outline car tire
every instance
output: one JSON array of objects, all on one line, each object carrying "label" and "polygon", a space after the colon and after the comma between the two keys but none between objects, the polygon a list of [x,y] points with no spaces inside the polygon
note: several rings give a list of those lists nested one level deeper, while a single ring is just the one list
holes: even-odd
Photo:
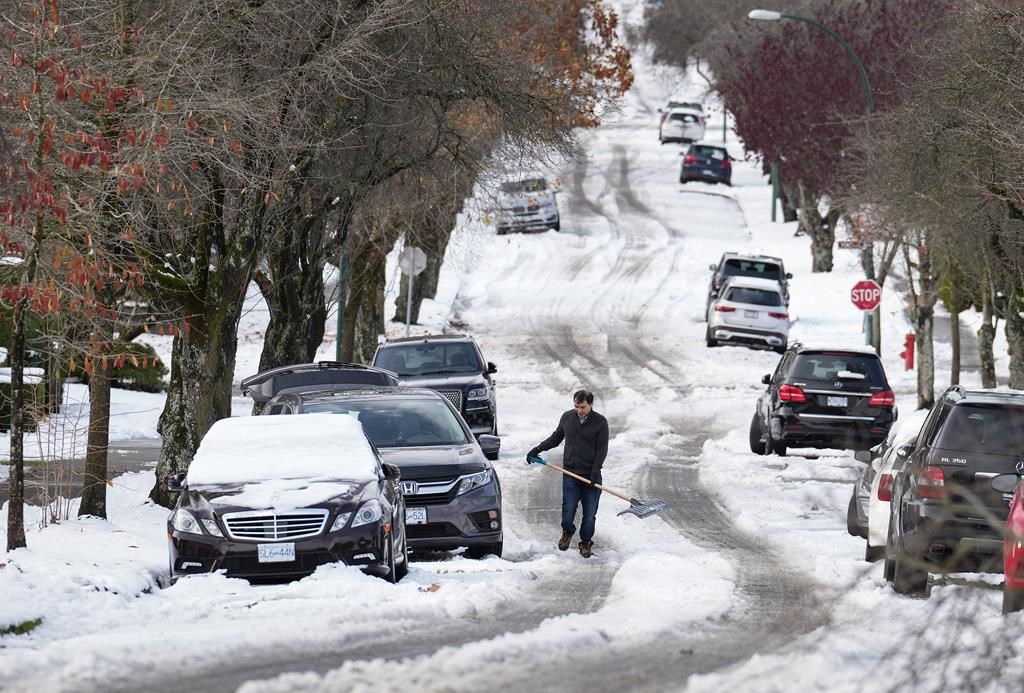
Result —
[{"label": "car tire", "polygon": [[764,437],[765,439],[765,454],[775,454],[779,456],[785,456],[787,452],[787,447],[786,443],[780,441],[776,441],[772,438],[770,426],[765,429]]},{"label": "car tire", "polygon": [[899,594],[912,595],[927,595],[928,571],[920,566],[921,559],[908,554],[901,541],[898,546],[894,560],[892,586],[893,590]]},{"label": "car tire", "polygon": [[508,233],[508,229],[497,229],[496,233],[500,236],[505,235]]},{"label": "car tire", "polygon": [[865,550],[864,559],[866,562],[873,563],[885,558],[885,547],[874,547],[865,541]]},{"label": "car tire", "polygon": [[749,435],[749,442],[751,451],[755,454],[761,455],[765,455],[765,446],[762,440],[762,428],[760,420],[756,411],[751,420]]},{"label": "car tire", "polygon": [[679,179],[679,183],[681,184],[685,184],[687,183],[689,179],[681,176]]},{"label": "car tire", "polygon": [[385,548],[385,553],[387,557],[387,571],[383,578],[394,585],[399,579],[397,575],[396,564],[394,557],[393,544],[393,540],[390,536],[386,541]]},{"label": "car tire", "polygon": [[1004,584],[1003,592],[1002,613],[1007,614],[1021,611],[1024,607],[1024,590],[1013,589],[1008,587]]},{"label": "car tire", "polygon": [[500,541],[493,544],[470,547],[467,548],[465,554],[468,558],[475,559],[481,559],[489,555],[492,555],[500,558],[503,550],[503,542]]},{"label": "car tire", "polygon": [[719,341],[715,339],[711,336],[711,331],[709,326],[706,330],[706,345],[710,348],[714,348],[719,346]]},{"label": "car tire", "polygon": [[560,232],[560,220],[557,220],[550,228],[556,232]]},{"label": "car tire", "polygon": [[861,536],[862,533],[858,524],[858,517],[855,496],[851,495],[850,501],[848,505],[846,522],[847,526],[847,532],[852,536]]},{"label": "car tire", "polygon": [[402,579],[408,574],[409,566],[409,560],[407,543],[403,539],[403,545],[400,554],[402,556],[402,560],[396,564],[395,575],[396,573],[396,581],[400,581]]}]

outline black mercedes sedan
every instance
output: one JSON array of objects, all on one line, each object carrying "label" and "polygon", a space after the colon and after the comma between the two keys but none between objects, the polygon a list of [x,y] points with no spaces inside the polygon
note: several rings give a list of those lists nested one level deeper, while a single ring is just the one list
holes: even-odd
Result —
[{"label": "black mercedes sedan", "polygon": [[319,565],[341,562],[395,582],[407,572],[405,506],[400,487],[400,471],[393,465],[383,462],[355,419],[319,414],[292,417],[236,417],[217,421],[203,438],[187,473],[173,477],[167,488],[180,494],[167,523],[171,581],[190,575],[223,571],[229,577],[263,580],[296,579],[313,573]]}]

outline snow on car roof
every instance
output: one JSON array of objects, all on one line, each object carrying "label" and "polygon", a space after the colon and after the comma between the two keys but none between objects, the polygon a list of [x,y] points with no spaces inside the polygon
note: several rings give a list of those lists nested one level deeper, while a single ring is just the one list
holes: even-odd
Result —
[{"label": "snow on car roof", "polygon": [[798,350],[799,353],[808,352],[836,352],[853,353],[877,356],[877,353],[872,346],[862,345],[864,344],[857,345],[843,344],[845,345],[812,343],[808,344],[800,343]]},{"label": "snow on car roof", "polygon": [[753,288],[773,291],[781,293],[781,287],[777,280],[758,277],[740,276],[732,276],[727,279],[727,287],[734,287]]},{"label": "snow on car roof", "polygon": [[187,473],[187,483],[191,486],[236,484],[286,479],[321,480],[362,480],[376,476],[377,458],[363,432],[361,424],[353,417],[317,413],[293,415],[233,417],[217,421],[203,438]]}]

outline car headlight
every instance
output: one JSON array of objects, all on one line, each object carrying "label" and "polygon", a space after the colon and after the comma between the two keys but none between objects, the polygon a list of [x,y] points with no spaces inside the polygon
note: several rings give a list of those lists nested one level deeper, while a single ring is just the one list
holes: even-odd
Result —
[{"label": "car headlight", "polygon": [[352,514],[350,511],[346,513],[340,513],[332,525],[329,531],[334,532],[339,531],[345,527],[348,521]]},{"label": "car headlight", "polygon": [[484,400],[489,399],[490,394],[489,392],[489,388],[485,386],[485,387],[470,389],[467,395],[467,399],[472,400]]},{"label": "car headlight", "polygon": [[224,537],[216,523],[213,519],[199,519],[192,512],[183,509],[179,509],[174,512],[172,522],[172,527],[178,532],[201,535],[203,534],[203,527],[207,533],[216,537]]},{"label": "car headlight", "polygon": [[486,470],[466,477],[461,480],[456,491],[456,496],[469,491],[483,486],[489,483],[492,479],[492,470]]},{"label": "car headlight", "polygon": [[379,521],[383,517],[383,512],[379,501],[372,499],[366,503],[356,511],[355,516],[352,522],[352,527],[357,527]]}]

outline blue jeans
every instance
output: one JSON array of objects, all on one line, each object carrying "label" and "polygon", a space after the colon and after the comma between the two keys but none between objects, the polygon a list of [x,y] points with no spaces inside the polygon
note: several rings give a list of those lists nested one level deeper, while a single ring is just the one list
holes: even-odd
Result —
[{"label": "blue jeans", "polygon": [[580,530],[580,540],[587,543],[592,540],[595,530],[596,515],[598,508],[601,491],[595,488],[568,476],[563,476],[562,520],[560,525],[565,532],[575,533],[575,518],[577,507],[582,502],[582,518]]}]

